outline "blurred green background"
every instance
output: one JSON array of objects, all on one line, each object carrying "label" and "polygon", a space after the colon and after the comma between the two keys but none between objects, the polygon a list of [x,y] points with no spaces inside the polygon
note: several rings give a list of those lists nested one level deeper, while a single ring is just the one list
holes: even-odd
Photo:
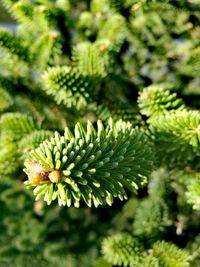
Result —
[{"label": "blurred green background", "polygon": [[12,22],[13,21],[10,16],[2,5],[1,1],[0,0],[0,23],[5,22]]}]

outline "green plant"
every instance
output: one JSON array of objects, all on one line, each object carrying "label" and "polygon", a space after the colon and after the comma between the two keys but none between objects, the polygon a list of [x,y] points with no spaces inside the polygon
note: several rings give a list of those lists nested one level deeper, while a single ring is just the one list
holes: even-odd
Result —
[{"label": "green plant", "polygon": [[72,1],[68,0],[3,0],[2,2],[17,24],[15,32],[0,28],[0,194],[0,266],[25,267],[29,266],[88,267],[124,266],[143,267],[172,267],[199,266],[200,174],[200,157],[199,68],[200,4],[196,1],[171,1],[101,0]]}]

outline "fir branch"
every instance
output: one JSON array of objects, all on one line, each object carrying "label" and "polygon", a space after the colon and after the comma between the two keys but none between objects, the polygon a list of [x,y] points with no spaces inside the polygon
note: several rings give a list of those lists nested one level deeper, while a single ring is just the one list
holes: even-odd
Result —
[{"label": "fir branch", "polygon": [[[119,52],[122,45],[126,37],[126,25],[124,17],[119,14],[113,14],[112,16],[103,23],[98,33],[97,40],[102,40],[100,39],[107,41],[107,49],[110,51]],[[114,2],[118,2],[119,4],[119,0]],[[111,1],[113,0],[109,0]]]},{"label": "fir branch", "polygon": [[98,79],[98,78],[102,78],[106,76],[107,74],[107,69],[109,65],[109,57],[107,51],[107,47],[105,47],[105,51],[103,48],[102,50],[102,44],[96,43],[88,43],[84,42],[86,43],[80,43],[75,46],[73,50],[72,58],[74,66],[78,69],[78,71],[84,75],[88,75]]},{"label": "fir branch", "polygon": [[34,193],[37,199],[43,198],[49,204],[57,198],[59,205],[75,206],[79,207],[81,198],[85,201],[88,206],[91,206],[93,201],[95,206],[101,205],[105,202],[110,205],[113,203],[113,197],[117,197],[121,199],[126,199],[126,194],[123,188],[134,189],[138,189],[138,187],[146,183],[146,178],[151,171],[152,167],[152,153],[151,146],[146,137],[141,131],[133,129],[130,123],[119,121],[115,123],[110,119],[108,126],[104,129],[102,122],[98,120],[96,131],[90,121],[88,121],[86,129],[81,124],[77,123],[74,130],[74,134],[67,128],[65,128],[65,134],[61,137],[57,132],[51,140],[43,142],[38,148],[30,152],[31,161],[25,163],[26,167],[25,171],[30,179],[25,183],[29,187],[34,188]]},{"label": "fir branch", "polygon": [[114,265],[123,266],[127,266],[134,267],[132,266],[143,267],[166,267],[164,266],[171,267],[185,267],[189,266],[189,256],[187,252],[178,248],[174,244],[163,241],[159,241],[153,244],[152,249],[148,253],[143,251],[140,243],[136,240],[129,234],[125,233],[120,233],[111,236],[104,239],[102,243],[102,251],[103,255],[106,260]]},{"label": "fir branch", "polygon": [[1,116],[0,121],[1,134],[4,135],[8,135],[12,137],[14,141],[15,140],[18,140],[24,136],[25,135],[30,133],[36,129],[37,127],[32,117],[25,114],[19,113],[6,113]]},{"label": "fir branch", "polygon": [[171,214],[170,215],[170,210],[166,203],[164,199],[152,198],[149,197],[140,202],[135,212],[133,227],[133,233],[139,238],[144,240],[148,240],[145,242],[151,242],[163,237],[163,233],[165,233],[167,228],[173,224],[173,218]]},{"label": "fir branch", "polygon": [[51,31],[43,33],[39,36],[34,44],[31,48],[31,51],[33,55],[34,60],[35,68],[38,71],[40,69],[43,71],[46,67],[51,66],[56,64],[57,66],[61,61],[61,53],[62,55],[61,46],[61,40],[60,35],[58,31]]},{"label": "fir branch", "polygon": [[140,94],[138,99],[138,103],[140,110],[141,114],[145,115],[149,117],[157,115],[163,112],[169,111],[174,109],[178,110],[182,110],[184,108],[184,104],[182,100],[177,98],[177,94],[176,93],[172,93],[168,90],[165,89],[158,85],[152,85],[148,87],[143,89],[143,90]]},{"label": "fir branch", "polygon": [[50,68],[45,74],[44,72],[43,78],[45,82],[44,89],[47,94],[52,96],[58,104],[62,104],[69,108],[74,107],[78,110],[87,106],[88,102],[91,102],[92,100],[91,96],[93,92],[93,88],[94,84],[92,79],[89,76],[81,74],[78,69],[66,66],[58,67]]},{"label": "fir branch", "polygon": [[23,42],[19,37],[15,36],[8,31],[3,29],[0,29],[0,45],[1,47],[6,49],[12,54],[16,55],[21,59],[27,61],[29,61],[29,53],[28,46],[27,48],[24,44],[23,46]]},{"label": "fir branch", "polygon": [[34,10],[33,12],[33,7],[30,3],[29,1],[17,0],[19,1],[7,0],[2,0],[4,5],[7,10],[11,13],[12,17],[21,23],[25,23],[26,24],[33,20],[33,16]]},{"label": "fir branch", "polygon": [[200,137],[199,135],[200,115],[198,111],[189,111],[185,110],[179,111],[180,110],[167,112],[159,116],[156,116],[150,123],[150,130],[155,143],[157,151],[157,155],[160,161],[166,164],[179,163],[183,164],[192,161],[195,157],[199,155],[199,149]]},{"label": "fir branch", "polygon": [[153,254],[152,252],[153,257],[157,258],[158,260],[159,266],[164,267],[164,266],[175,267],[185,267],[189,266],[189,256],[187,252],[178,248],[178,247],[173,244],[168,243],[164,241],[157,241],[153,246]]},{"label": "fir branch", "polygon": [[140,244],[133,237],[127,233],[120,233],[111,236],[104,239],[102,243],[102,253],[104,257],[107,261],[113,265],[122,266],[138,266],[139,262],[140,262],[142,257],[141,252],[142,252]]}]

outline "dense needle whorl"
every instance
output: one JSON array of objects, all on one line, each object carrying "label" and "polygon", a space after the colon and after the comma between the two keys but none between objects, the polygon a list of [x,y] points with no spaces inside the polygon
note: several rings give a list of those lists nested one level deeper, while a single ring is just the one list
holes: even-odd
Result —
[{"label": "dense needle whorl", "polygon": [[[89,120],[85,127],[78,122],[75,126],[73,134],[67,126],[63,136],[56,132],[54,137],[49,140],[44,141],[39,147],[30,152],[30,160],[41,166],[38,174],[42,170],[48,172],[47,179],[42,179],[36,184],[31,183],[30,175],[35,172],[29,167],[24,170],[29,175],[29,180],[24,183],[29,187],[34,187],[34,193],[37,199],[43,198],[49,204],[58,197],[58,205],[63,205],[79,207],[82,198],[89,207],[92,203],[96,206],[101,205],[105,202],[111,206],[114,197],[118,197],[122,200],[127,198],[124,188],[136,190],[140,186],[146,183],[147,177],[152,169],[152,151],[151,146],[145,134],[138,129],[134,129],[131,124],[120,120],[115,123],[110,119],[105,129],[101,121],[97,121],[97,131]],[[60,178],[56,182],[52,182],[56,175]]]}]

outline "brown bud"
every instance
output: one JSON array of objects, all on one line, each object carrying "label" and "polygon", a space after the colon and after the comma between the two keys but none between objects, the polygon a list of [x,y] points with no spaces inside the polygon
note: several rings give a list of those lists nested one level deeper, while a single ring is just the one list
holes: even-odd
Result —
[{"label": "brown bud", "polygon": [[29,179],[30,183],[34,185],[38,185],[42,180],[42,178],[40,174],[38,173],[30,173],[29,175]]},{"label": "brown bud", "polygon": [[53,183],[58,183],[61,177],[61,172],[57,170],[55,170],[49,173],[49,180]]}]

